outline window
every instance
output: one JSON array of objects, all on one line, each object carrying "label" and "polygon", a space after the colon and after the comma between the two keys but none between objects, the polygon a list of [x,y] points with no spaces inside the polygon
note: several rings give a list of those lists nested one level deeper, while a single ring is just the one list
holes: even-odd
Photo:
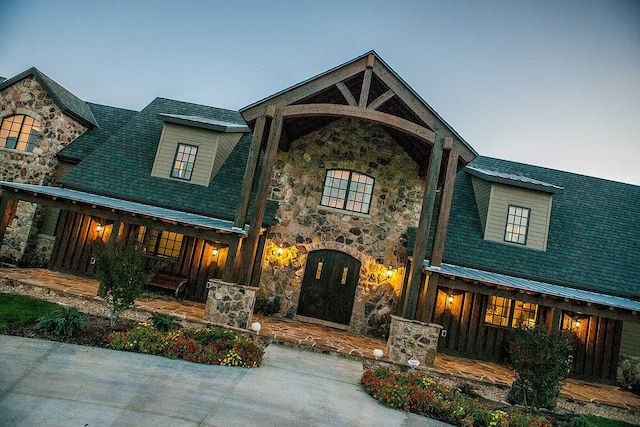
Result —
[{"label": "window", "polygon": [[328,170],[326,176],[321,202],[320,204],[324,206],[366,214],[369,213],[373,187],[374,183],[374,179],[367,175],[352,171],[346,170]]},{"label": "window", "polygon": [[[147,253],[175,258],[179,257],[183,236],[183,235],[177,233],[165,231],[151,230],[150,229],[148,241],[146,248]],[[138,240],[140,243],[144,241],[145,227],[141,226],[139,231]]]},{"label": "window", "polygon": [[530,209],[526,208],[509,205],[508,210],[507,222],[506,227],[504,241],[525,245],[526,243],[527,235],[530,213]]},{"label": "window", "polygon": [[178,145],[173,166],[171,173],[171,177],[190,181],[198,148],[199,147],[180,143]]},{"label": "window", "polygon": [[523,325],[534,326],[536,323],[538,304],[524,302],[496,296],[489,296],[485,317],[485,323],[498,326],[506,326],[517,327]]},{"label": "window", "polygon": [[36,120],[29,116],[21,115],[13,115],[3,119],[0,128],[0,147],[29,152],[32,152],[38,139],[38,134],[40,130],[40,123]]}]

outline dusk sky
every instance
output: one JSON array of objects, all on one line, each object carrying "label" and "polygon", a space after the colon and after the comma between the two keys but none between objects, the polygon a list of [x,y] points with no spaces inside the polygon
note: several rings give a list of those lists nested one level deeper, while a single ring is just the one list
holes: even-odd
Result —
[{"label": "dusk sky", "polygon": [[167,1],[49,1],[3,0],[0,9],[0,75],[10,77],[34,65],[83,100],[139,110],[158,96],[232,109],[240,108],[374,49],[387,63],[481,154],[640,185],[640,1],[371,1]]}]

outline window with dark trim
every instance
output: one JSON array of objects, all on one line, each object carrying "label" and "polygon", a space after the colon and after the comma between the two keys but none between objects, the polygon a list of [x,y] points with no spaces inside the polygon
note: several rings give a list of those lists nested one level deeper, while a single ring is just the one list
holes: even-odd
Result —
[{"label": "window with dark trim", "polygon": [[509,205],[504,241],[514,243],[525,245],[526,244],[530,213],[530,209],[527,208]]},{"label": "window with dark trim", "polygon": [[367,175],[353,171],[347,170],[332,169],[327,171],[320,205],[328,207],[355,212],[367,214],[369,213],[374,183],[375,179]]},{"label": "window with dark trim", "polygon": [[[172,232],[155,230],[149,230],[149,235],[146,248],[146,252],[151,254],[175,258],[179,257],[183,238],[182,234]],[[138,237],[138,242],[142,242],[144,239],[144,235],[146,231],[144,227],[141,226]]]},{"label": "window with dark trim", "polygon": [[186,180],[190,180],[194,166],[198,148],[197,146],[179,143],[177,149],[170,177]]},{"label": "window with dark trim", "polygon": [[3,119],[0,128],[0,147],[28,152],[32,152],[37,142],[40,129],[40,123],[32,117],[24,115],[13,115]]},{"label": "window with dark trim", "polygon": [[538,306],[534,303],[530,303],[496,296],[489,296],[485,316],[485,323],[492,325],[507,327],[511,324],[511,327],[516,327],[524,325],[529,326],[534,326],[536,322]]}]

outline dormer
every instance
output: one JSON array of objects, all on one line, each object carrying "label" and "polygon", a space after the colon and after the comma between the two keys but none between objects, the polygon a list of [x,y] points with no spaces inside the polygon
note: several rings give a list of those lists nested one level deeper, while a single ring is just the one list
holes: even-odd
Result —
[{"label": "dormer", "polygon": [[158,114],[157,118],[165,122],[158,146],[152,170],[152,176],[180,181],[184,181],[203,186],[208,186],[244,133],[249,132],[249,127],[235,123],[195,116],[168,114]]},{"label": "dormer", "polygon": [[545,251],[547,246],[549,226],[551,214],[553,195],[564,189],[559,186],[523,176],[467,166],[465,170],[471,177],[484,239],[491,241],[538,250]]}]

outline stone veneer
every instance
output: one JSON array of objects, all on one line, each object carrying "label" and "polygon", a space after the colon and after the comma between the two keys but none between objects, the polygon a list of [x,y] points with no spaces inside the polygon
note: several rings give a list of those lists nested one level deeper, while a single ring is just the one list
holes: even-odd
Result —
[{"label": "stone veneer", "polygon": [[[418,166],[382,127],[368,122],[351,119],[341,119],[293,142],[288,152],[278,152],[270,185],[271,198],[279,202],[277,213],[281,223],[271,227],[265,252],[260,290],[268,297],[279,296],[282,300],[282,314],[292,317],[296,311],[308,251],[330,249],[344,252],[358,259],[362,264],[349,330],[359,333],[369,333],[381,317],[392,312],[400,294],[406,258],[406,228],[418,225],[424,184],[424,180],[418,177]],[[370,211],[368,215],[356,214],[320,206],[326,171],[335,168],[367,173],[375,179]],[[386,273],[390,266],[392,273],[390,278]]]},{"label": "stone veneer", "polygon": [[434,365],[438,342],[442,326],[434,324],[429,324],[413,320],[404,319],[396,316],[391,316],[391,324],[387,347],[386,358],[392,362],[401,365],[408,365],[408,361],[411,357],[415,356],[421,364],[415,369],[422,369],[430,367]]},{"label": "stone veneer", "polygon": [[[29,115],[39,121],[41,125],[39,139],[32,153],[0,147],[0,180],[41,185],[51,185],[55,179],[55,175],[58,165],[55,155],[63,148],[87,130],[86,127],[63,113],[46,91],[32,75],[0,91],[0,121],[5,117],[17,114]],[[31,203],[19,202],[15,219],[7,228],[4,243],[0,251],[0,255],[19,260],[24,253],[31,230],[36,207]]]},{"label": "stone veneer", "polygon": [[218,279],[213,279],[206,284],[209,290],[204,313],[204,320],[220,326],[242,329],[247,329],[250,322],[255,301],[256,289],[254,288],[226,282]]}]

